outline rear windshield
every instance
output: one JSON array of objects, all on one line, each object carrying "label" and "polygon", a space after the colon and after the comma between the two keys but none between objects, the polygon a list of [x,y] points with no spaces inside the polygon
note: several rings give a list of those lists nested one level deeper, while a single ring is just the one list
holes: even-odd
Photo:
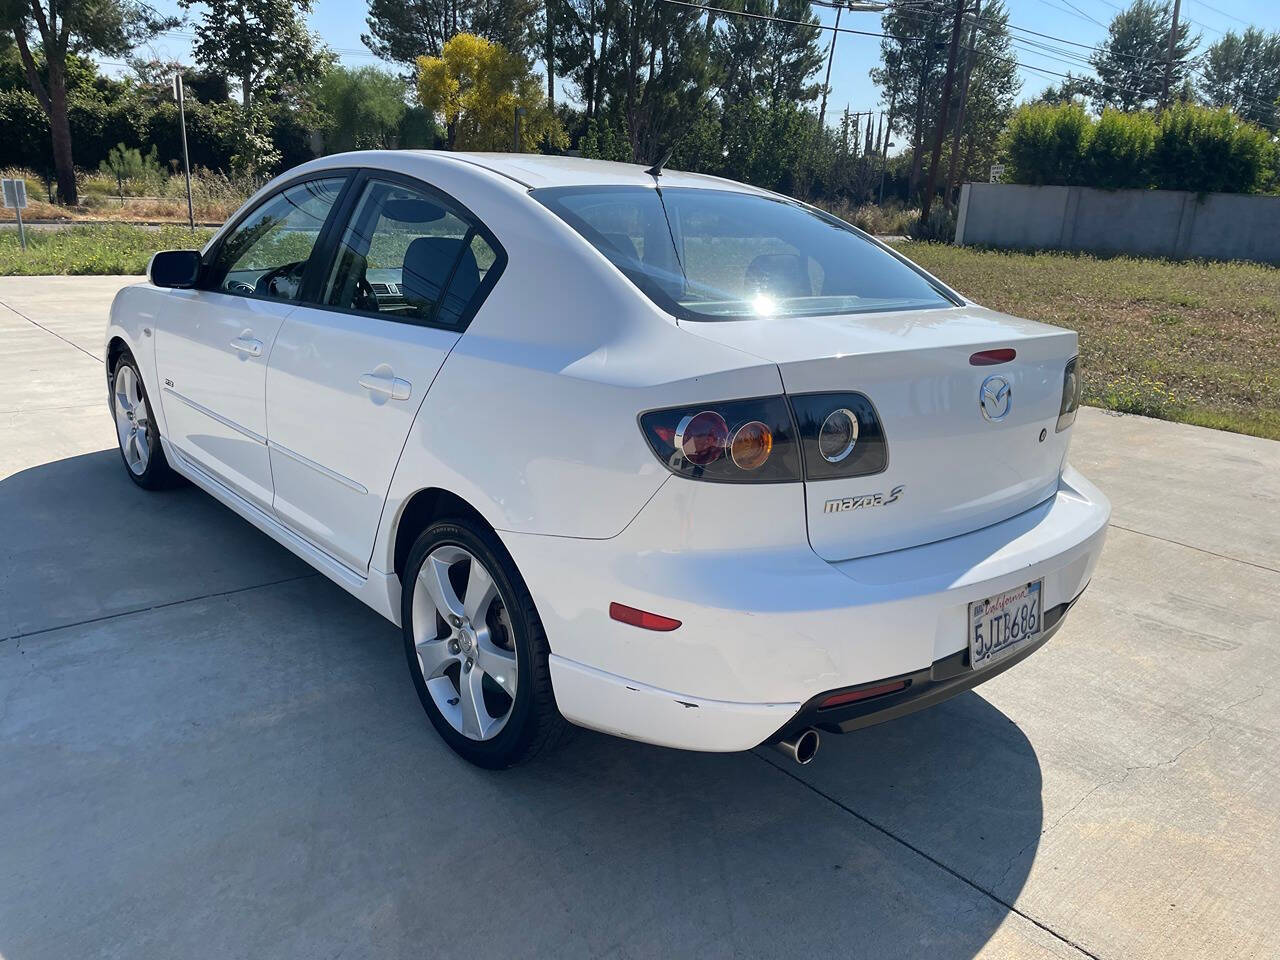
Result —
[{"label": "rear windshield", "polygon": [[737,192],[699,188],[652,188],[629,186],[578,186],[537,189],[530,193],[595,246],[661,308],[685,319],[710,320],[861,313],[954,306],[954,302],[923,274],[886,251],[838,219],[786,200]]}]

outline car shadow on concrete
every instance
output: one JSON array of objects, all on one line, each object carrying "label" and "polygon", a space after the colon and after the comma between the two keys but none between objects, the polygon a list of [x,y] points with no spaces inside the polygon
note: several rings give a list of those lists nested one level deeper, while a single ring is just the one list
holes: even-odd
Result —
[{"label": "car shadow on concrete", "polygon": [[113,448],[28,468],[0,481],[0,529],[3,533],[5,576],[0,582],[0,639],[94,618],[312,573],[311,568],[199,490],[187,484],[151,494],[135,486],[126,476],[119,452]]},{"label": "car shadow on concrete", "polygon": [[[399,631],[322,577],[297,577],[300,563],[195,489],[148,495],[123,478],[114,450],[44,465],[0,482],[0,514],[7,540],[5,594],[35,613],[61,582],[89,621],[0,644],[0,786],[0,844],[9,868],[0,872],[0,954],[13,960],[50,956],[382,956],[768,956],[808,954],[969,960],[1001,926],[1026,877],[1041,831],[1040,769],[1033,749],[1016,725],[974,692],[911,717],[827,741],[814,764],[801,769],[767,748],[744,754],[700,756],[582,732],[563,750],[501,774],[469,767],[443,746],[422,712],[408,676]],[[131,588],[161,599],[138,613],[91,612],[90,601],[124,590],[124,569]],[[199,589],[253,563],[263,586],[229,592]]]}]

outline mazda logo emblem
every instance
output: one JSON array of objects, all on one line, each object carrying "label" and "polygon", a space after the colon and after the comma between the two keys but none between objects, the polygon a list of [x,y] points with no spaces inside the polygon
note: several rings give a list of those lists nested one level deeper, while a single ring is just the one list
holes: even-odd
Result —
[{"label": "mazda logo emblem", "polygon": [[1006,377],[999,375],[992,375],[983,381],[980,389],[979,404],[983,417],[990,422],[998,422],[1006,418],[1012,409],[1012,388]]}]

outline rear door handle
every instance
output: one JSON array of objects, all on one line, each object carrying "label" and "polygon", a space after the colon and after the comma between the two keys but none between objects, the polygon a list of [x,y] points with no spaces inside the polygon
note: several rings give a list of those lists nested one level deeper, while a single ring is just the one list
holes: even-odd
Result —
[{"label": "rear door handle", "polygon": [[358,378],[358,382],[361,387],[372,392],[397,400],[408,400],[411,395],[412,384],[408,381],[394,376],[385,376],[372,373],[365,373]]},{"label": "rear door handle", "polygon": [[246,336],[241,336],[231,340],[230,344],[232,348],[241,353],[256,357],[261,357],[263,350],[263,343],[258,339]]}]

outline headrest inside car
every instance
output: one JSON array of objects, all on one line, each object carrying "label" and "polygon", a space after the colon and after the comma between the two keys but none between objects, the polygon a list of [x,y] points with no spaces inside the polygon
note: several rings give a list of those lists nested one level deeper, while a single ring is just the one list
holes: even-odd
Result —
[{"label": "headrest inside car", "polygon": [[401,197],[388,199],[383,205],[381,214],[384,219],[405,223],[419,224],[437,221],[444,218],[446,212],[442,207],[421,198]]}]

